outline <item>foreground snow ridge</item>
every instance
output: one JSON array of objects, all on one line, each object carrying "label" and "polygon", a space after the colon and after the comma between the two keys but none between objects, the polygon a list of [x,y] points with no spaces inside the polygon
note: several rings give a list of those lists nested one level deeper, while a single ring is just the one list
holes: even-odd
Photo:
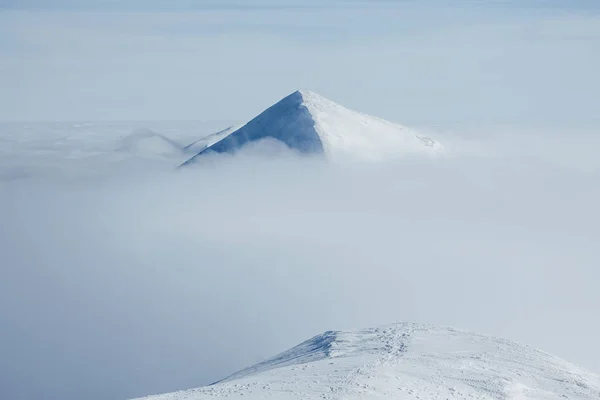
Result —
[{"label": "foreground snow ridge", "polygon": [[251,143],[267,139],[274,139],[301,153],[320,154],[329,159],[338,159],[344,157],[371,159],[380,159],[407,153],[428,154],[436,153],[441,147],[437,142],[428,137],[418,135],[406,127],[348,109],[311,91],[296,91],[278,102],[238,129],[228,132],[213,143],[200,151],[183,165],[197,160],[199,156],[212,152],[221,153],[232,153]]},{"label": "foreground snow ridge", "polygon": [[451,329],[405,323],[399,323],[390,326],[347,332],[328,331],[266,361],[246,369],[210,386],[145,398],[149,400],[181,400],[222,398],[235,399],[407,399],[492,399],[523,400],[528,399],[549,400],[560,399],[585,400],[600,399],[600,377],[556,357],[530,347],[506,340]]}]

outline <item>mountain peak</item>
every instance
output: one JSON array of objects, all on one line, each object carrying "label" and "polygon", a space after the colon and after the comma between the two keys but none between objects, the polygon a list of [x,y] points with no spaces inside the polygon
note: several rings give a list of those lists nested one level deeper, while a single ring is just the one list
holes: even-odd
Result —
[{"label": "mountain peak", "polygon": [[320,104],[327,103],[341,107],[341,106],[321,95],[317,93],[310,90],[300,89],[302,90],[297,90],[286,96],[272,106],[280,105],[284,105],[297,111],[301,110],[295,106],[314,104]]},{"label": "mountain peak", "polygon": [[299,95],[302,99],[306,101],[312,99],[319,99],[317,98],[325,99],[325,97],[313,91],[305,89],[298,89],[300,90],[296,90],[293,94]]},{"label": "mountain peak", "polygon": [[319,95],[314,92],[310,90],[306,89],[300,89],[296,90],[288,96],[299,96],[303,98],[304,98],[304,96]]},{"label": "mountain peak", "polygon": [[344,108],[344,107],[330,99],[315,92],[310,90],[303,89],[297,90],[287,97],[292,97],[298,100],[303,104],[307,106],[311,105],[316,106],[320,105],[321,108],[326,107],[340,108]]},{"label": "mountain peak", "polygon": [[249,143],[269,139],[274,139],[285,144],[289,148],[300,153],[321,155],[333,160],[344,158],[375,159],[394,157],[407,153],[420,154],[434,154],[440,149],[440,145],[431,138],[421,136],[406,127],[375,117],[348,109],[310,90],[297,90],[271,106],[249,122],[198,153],[183,165],[187,165],[197,160],[199,156],[210,152],[223,153],[234,153]]}]

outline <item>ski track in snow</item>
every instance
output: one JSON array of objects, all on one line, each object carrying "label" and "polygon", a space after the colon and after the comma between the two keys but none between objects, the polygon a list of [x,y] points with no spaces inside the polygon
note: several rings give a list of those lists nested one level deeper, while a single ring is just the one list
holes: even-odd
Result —
[{"label": "ski track in snow", "polygon": [[[241,371],[211,386],[144,398],[148,400],[195,400],[215,398],[252,399],[313,399],[330,400],[353,399],[394,399],[441,400],[445,399],[482,400],[556,400],[561,399],[584,400],[600,399],[600,377],[541,351],[509,341],[450,329],[404,323],[384,327],[350,332],[327,332],[265,362]],[[322,340],[328,337],[334,340]]]}]

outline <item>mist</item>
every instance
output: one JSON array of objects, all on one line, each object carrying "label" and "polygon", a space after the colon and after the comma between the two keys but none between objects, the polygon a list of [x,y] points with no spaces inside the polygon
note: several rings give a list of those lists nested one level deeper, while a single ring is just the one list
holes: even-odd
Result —
[{"label": "mist", "polygon": [[[504,147],[489,132],[478,142],[446,133],[447,155],[431,159],[409,158],[386,162],[333,164],[287,152],[269,156],[255,149],[238,154],[209,157],[200,164],[173,173],[121,173],[117,178],[20,179],[3,182],[1,201],[3,276],[0,293],[4,326],[1,335],[3,393],[7,398],[123,398],[207,384],[283,350],[321,331],[372,326],[404,320],[454,326],[522,341],[598,371],[600,354],[595,343],[600,331],[596,313],[600,299],[596,289],[600,216],[594,211],[600,199],[597,182],[600,165],[591,158],[585,164],[564,161],[572,139],[582,147],[597,145],[597,136],[588,133],[560,134],[566,141],[545,150],[545,157],[522,148],[539,139],[538,133],[503,132]],[[451,157],[456,145],[471,152]]]}]

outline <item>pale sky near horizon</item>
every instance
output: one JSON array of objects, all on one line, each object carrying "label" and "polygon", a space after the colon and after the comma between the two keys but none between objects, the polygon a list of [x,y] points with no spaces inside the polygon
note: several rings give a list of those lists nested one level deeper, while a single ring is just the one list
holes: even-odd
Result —
[{"label": "pale sky near horizon", "polygon": [[286,1],[219,2],[61,1],[4,1],[0,2],[0,121],[88,120],[246,120],[295,89],[311,89],[349,107],[399,122],[425,124],[443,122],[528,123],[596,123],[600,114],[596,99],[600,86],[596,71],[600,70],[600,20],[594,2],[536,1],[516,2],[356,2],[346,1],[308,2]]}]

